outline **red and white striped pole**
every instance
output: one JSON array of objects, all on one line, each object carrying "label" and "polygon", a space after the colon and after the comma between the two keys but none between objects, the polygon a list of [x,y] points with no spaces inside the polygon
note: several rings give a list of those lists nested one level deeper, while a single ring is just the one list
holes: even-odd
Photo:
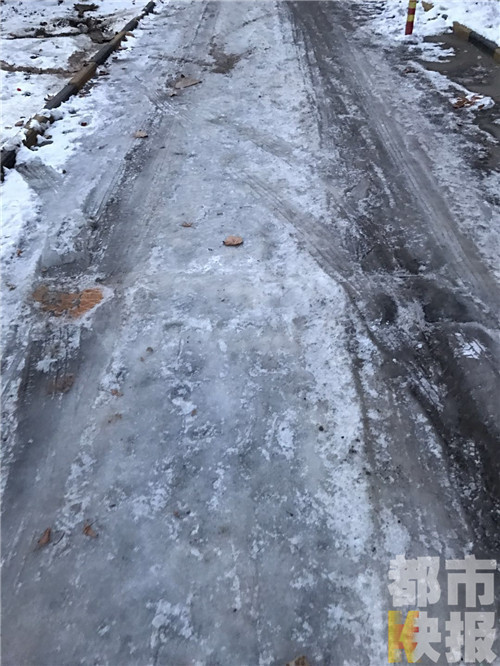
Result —
[{"label": "red and white striped pole", "polygon": [[409,0],[407,19],[405,33],[405,35],[411,35],[413,31],[417,1],[418,0]]}]

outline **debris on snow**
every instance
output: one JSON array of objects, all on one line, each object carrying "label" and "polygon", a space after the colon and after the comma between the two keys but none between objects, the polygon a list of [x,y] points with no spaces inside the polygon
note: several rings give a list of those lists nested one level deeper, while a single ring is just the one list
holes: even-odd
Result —
[{"label": "debris on snow", "polygon": [[94,11],[98,10],[98,5],[91,3],[93,4],[76,3],[73,8],[77,11],[80,18],[83,18],[85,12]]},{"label": "debris on snow", "polygon": [[50,527],[45,530],[40,538],[37,542],[38,546],[39,547],[43,547],[49,544],[51,540],[51,529]]},{"label": "debris on snow", "polygon": [[42,310],[56,316],[68,314],[73,318],[78,318],[98,305],[103,299],[103,291],[99,288],[94,288],[84,289],[83,291],[67,292],[49,289],[46,285],[41,285],[33,292],[33,299],[40,304]]},{"label": "debris on snow", "polygon": [[453,101],[453,107],[456,109],[460,109],[466,107],[473,108],[479,110],[488,109],[494,106],[494,100],[490,97],[484,96],[477,94],[469,94],[465,95],[461,95]]},{"label": "debris on snow", "polygon": [[83,534],[91,538],[97,538],[98,535],[92,527],[92,524],[89,522],[87,520],[84,524],[83,530]]},{"label": "debris on snow", "polygon": [[239,236],[233,236],[231,235],[226,238],[222,243],[226,246],[238,246],[242,244],[243,244],[243,238]]}]

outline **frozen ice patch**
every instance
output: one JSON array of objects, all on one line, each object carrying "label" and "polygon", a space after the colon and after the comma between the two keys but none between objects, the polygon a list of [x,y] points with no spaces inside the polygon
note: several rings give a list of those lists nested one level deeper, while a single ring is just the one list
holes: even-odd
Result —
[{"label": "frozen ice patch", "polygon": [[284,413],[282,420],[278,420],[278,416],[274,418],[269,433],[266,438],[266,442],[269,448],[272,448],[283,456],[288,460],[292,460],[295,455],[295,437],[293,424],[294,416],[290,409]]},{"label": "frozen ice patch", "polygon": [[[191,615],[188,607],[180,604],[171,604],[169,601],[161,599],[157,604],[155,614],[151,623],[153,628],[150,641],[151,649],[155,650],[162,644],[167,643],[171,637],[190,639],[194,637],[194,631],[191,622]],[[191,600],[191,594],[187,600],[188,605]]]},{"label": "frozen ice patch", "polygon": [[458,347],[457,352],[458,356],[462,356],[467,358],[478,359],[483,355],[486,350],[484,346],[480,342],[476,340],[467,340],[462,333],[455,333],[455,337],[458,343]]}]

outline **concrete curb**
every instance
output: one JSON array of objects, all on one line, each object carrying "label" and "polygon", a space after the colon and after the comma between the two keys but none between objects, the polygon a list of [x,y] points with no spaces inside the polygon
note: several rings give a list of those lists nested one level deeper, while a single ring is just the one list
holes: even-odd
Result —
[{"label": "concrete curb", "polygon": [[0,164],[2,176],[4,168],[11,168],[15,166],[17,154],[22,144],[30,148],[36,145],[38,138],[55,119],[50,111],[58,107],[80,91],[83,87],[95,74],[98,66],[102,65],[113,52],[118,49],[121,43],[129,33],[135,29],[143,17],[152,12],[155,6],[155,1],[150,0],[139,15],[128,22],[121,31],[116,34],[110,42],[101,47],[81,70],[71,78],[69,82],[53,97],[47,102],[41,112],[37,114],[28,121],[25,136],[16,147],[7,150],[1,149]]},{"label": "concrete curb", "polygon": [[500,63],[500,47],[495,43],[489,40],[476,32],[457,22],[453,22],[453,31],[458,36],[468,41],[476,46],[486,53],[492,56],[496,62]]}]

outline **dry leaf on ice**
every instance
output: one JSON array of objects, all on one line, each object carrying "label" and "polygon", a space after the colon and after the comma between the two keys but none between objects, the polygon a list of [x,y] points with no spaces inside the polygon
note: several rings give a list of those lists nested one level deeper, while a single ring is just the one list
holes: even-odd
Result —
[{"label": "dry leaf on ice", "polygon": [[39,547],[42,547],[50,543],[51,539],[51,529],[49,526],[44,532],[40,538],[37,543]]},{"label": "dry leaf on ice", "polygon": [[243,238],[238,236],[233,236],[231,235],[226,238],[223,242],[224,245],[229,246],[238,246],[242,244],[243,242]]},{"label": "dry leaf on ice", "polygon": [[91,523],[87,521],[86,521],[83,528],[83,534],[84,534],[89,537],[93,538],[97,538],[97,534],[92,527]]}]

